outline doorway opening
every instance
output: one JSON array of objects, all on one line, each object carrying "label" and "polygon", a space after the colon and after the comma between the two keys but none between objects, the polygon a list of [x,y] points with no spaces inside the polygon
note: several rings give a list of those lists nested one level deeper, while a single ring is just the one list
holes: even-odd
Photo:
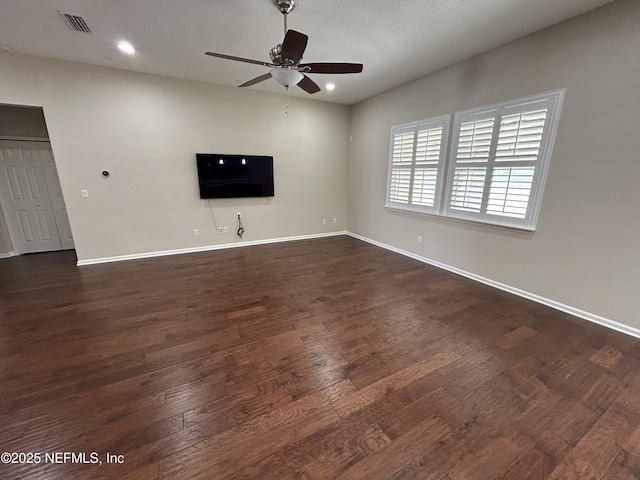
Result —
[{"label": "doorway opening", "polygon": [[8,105],[0,105],[0,258],[27,253],[45,252],[74,249],[74,243],[66,208],[42,108]]}]

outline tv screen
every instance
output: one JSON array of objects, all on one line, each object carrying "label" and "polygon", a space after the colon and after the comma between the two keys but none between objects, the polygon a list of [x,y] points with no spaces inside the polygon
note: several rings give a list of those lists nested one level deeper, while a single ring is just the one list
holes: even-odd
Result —
[{"label": "tv screen", "polygon": [[240,155],[210,154],[197,153],[196,157],[199,182],[200,198],[204,199],[215,198],[260,197],[274,197],[273,164],[273,156]]}]

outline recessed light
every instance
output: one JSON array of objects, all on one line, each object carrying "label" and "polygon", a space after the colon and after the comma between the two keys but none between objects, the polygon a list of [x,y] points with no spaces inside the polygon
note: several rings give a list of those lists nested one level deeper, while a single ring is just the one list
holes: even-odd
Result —
[{"label": "recessed light", "polygon": [[130,55],[135,53],[135,50],[133,46],[129,42],[125,41],[121,41],[117,45],[120,51],[124,52],[122,53],[130,54]]},{"label": "recessed light", "polygon": [[327,83],[326,85],[326,89],[329,91],[333,91],[335,88],[335,84],[331,83]]}]

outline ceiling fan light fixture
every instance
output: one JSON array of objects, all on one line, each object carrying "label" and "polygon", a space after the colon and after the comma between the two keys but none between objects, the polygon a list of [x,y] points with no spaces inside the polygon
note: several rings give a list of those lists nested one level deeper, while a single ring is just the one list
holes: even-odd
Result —
[{"label": "ceiling fan light fixture", "polygon": [[298,71],[294,69],[286,68],[275,68],[270,71],[271,76],[275,79],[278,83],[287,88],[291,86],[297,85],[304,77],[304,75]]}]

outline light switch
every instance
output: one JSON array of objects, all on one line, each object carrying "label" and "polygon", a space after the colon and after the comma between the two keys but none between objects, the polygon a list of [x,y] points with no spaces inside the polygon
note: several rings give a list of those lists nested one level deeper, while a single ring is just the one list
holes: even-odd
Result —
[{"label": "light switch", "polygon": [[88,190],[84,189],[82,189],[81,192],[81,197],[86,198],[88,198],[89,197]]}]

